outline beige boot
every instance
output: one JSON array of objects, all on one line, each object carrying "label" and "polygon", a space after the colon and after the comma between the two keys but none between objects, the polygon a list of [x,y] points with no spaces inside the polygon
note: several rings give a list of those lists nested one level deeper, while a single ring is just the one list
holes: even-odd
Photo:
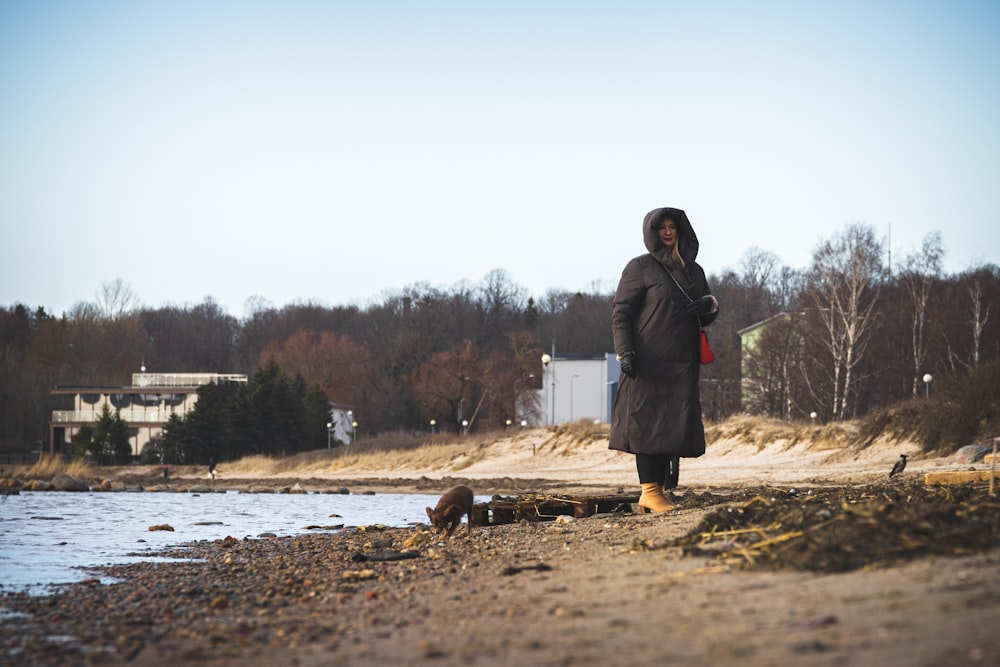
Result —
[{"label": "beige boot", "polygon": [[638,502],[641,513],[659,513],[669,511],[675,509],[675,506],[668,501],[663,494],[663,490],[660,484],[655,482],[641,484],[642,492]]}]

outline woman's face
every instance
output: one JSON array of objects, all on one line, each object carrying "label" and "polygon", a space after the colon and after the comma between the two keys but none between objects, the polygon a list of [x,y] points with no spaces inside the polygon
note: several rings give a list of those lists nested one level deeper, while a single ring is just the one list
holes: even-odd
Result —
[{"label": "woman's face", "polygon": [[658,231],[659,237],[664,246],[669,249],[672,249],[677,240],[676,224],[671,220],[668,219],[663,221],[662,225]]}]

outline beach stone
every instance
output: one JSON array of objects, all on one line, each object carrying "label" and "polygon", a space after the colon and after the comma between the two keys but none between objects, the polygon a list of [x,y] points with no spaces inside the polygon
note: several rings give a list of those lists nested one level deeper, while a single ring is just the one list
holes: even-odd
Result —
[{"label": "beach stone", "polygon": [[53,485],[47,481],[39,480],[31,480],[26,482],[22,490],[29,491],[53,491]]},{"label": "beach stone", "polygon": [[430,531],[418,529],[408,538],[402,543],[405,548],[422,548],[437,542],[437,535]]},{"label": "beach stone", "polygon": [[159,524],[155,525],[149,526],[148,531],[165,531],[174,532],[174,528],[168,524]]},{"label": "beach stone", "polygon": [[90,490],[89,486],[85,481],[65,474],[61,473],[54,476],[52,480],[52,487],[54,491],[71,492],[85,492]]},{"label": "beach stone", "polygon": [[307,492],[299,483],[295,483],[288,492],[291,494],[306,494]]},{"label": "beach stone", "polygon": [[968,445],[958,449],[952,462],[955,464],[966,464],[978,462],[988,453],[992,452],[992,446],[980,445]]}]

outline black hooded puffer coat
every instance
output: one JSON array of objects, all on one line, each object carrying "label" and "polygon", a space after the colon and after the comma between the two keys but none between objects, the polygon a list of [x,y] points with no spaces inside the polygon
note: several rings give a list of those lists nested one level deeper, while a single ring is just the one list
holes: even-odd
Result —
[{"label": "black hooded puffer coat", "polygon": [[[669,270],[693,300],[711,293],[702,267],[696,263],[699,247],[698,239],[684,211],[673,208],[660,208],[647,213],[643,223],[643,234],[648,253],[630,260],[624,269],[615,295],[612,316],[613,343],[617,355],[634,352],[635,379],[622,374],[613,409],[609,448],[625,452],[695,458],[706,452],[699,394],[700,357],[699,344],[699,327],[711,324],[717,318],[717,311],[698,319],[688,314],[685,309],[689,301],[670,277]],[[656,228],[663,219],[672,219],[676,226],[680,254],[684,261],[683,268],[672,258],[660,240]]]}]

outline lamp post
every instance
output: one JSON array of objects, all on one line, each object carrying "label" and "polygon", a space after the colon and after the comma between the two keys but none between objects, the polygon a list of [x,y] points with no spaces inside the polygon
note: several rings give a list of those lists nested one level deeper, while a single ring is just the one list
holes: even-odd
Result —
[{"label": "lamp post", "polygon": [[927,373],[927,374],[923,375],[922,379],[925,384],[925,400],[929,398],[929,388],[933,378],[931,374]]},{"label": "lamp post", "polygon": [[331,448],[331,439],[333,428],[333,423],[329,421],[326,425],[327,430],[328,450],[332,449]]},{"label": "lamp post", "polygon": [[814,410],[810,414],[810,418],[814,427],[818,415]]},{"label": "lamp post", "polygon": [[[551,399],[552,409],[551,414],[549,410],[550,400],[548,386],[546,386],[545,398],[546,408],[546,423],[550,424],[554,423],[554,403],[555,381],[553,375],[552,380]],[[544,377],[550,373],[549,367],[554,357],[546,353],[541,356],[541,360],[543,364],[543,383]],[[554,366],[551,371],[554,375]]]},{"label": "lamp post", "polygon": [[467,435],[467,433],[469,422],[468,420],[462,420],[462,433],[463,435]]},{"label": "lamp post", "polygon": [[437,423],[435,419],[430,419],[429,424],[431,429],[431,433],[434,434],[436,433],[436,425]]},{"label": "lamp post", "polygon": [[352,427],[352,442],[357,440],[356,432],[359,425],[357,421],[352,421],[351,425]]}]

